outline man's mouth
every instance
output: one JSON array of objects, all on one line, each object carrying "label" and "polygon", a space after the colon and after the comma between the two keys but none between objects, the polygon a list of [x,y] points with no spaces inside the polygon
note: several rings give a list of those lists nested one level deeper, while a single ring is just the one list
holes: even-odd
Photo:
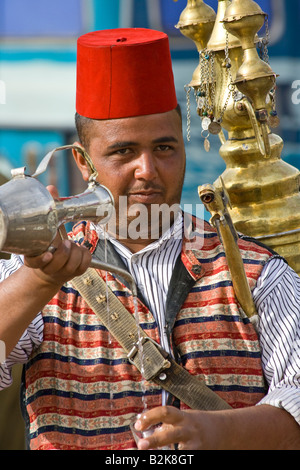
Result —
[{"label": "man's mouth", "polygon": [[161,189],[151,188],[147,189],[141,189],[133,190],[128,193],[128,197],[137,201],[137,202],[144,203],[142,202],[147,203],[156,202],[157,200],[162,198],[163,192]]}]

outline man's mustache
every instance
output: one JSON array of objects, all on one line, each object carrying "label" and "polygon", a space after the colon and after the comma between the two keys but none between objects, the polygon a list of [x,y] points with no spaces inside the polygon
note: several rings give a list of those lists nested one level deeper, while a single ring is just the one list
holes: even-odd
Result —
[{"label": "man's mustache", "polygon": [[131,188],[132,189],[127,190],[126,194],[131,194],[146,191],[144,192],[157,191],[161,192],[165,189],[162,186],[154,184],[148,184],[150,183],[146,184]]}]

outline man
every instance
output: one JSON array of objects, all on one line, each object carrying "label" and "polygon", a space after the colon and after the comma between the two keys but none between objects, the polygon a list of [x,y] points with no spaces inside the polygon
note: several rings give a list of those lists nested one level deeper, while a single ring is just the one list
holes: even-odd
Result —
[{"label": "man", "polygon": [[[80,142],[90,155],[101,182],[111,191],[116,207],[115,225],[108,227],[108,241],[103,229],[85,221],[74,228],[69,240],[55,239],[52,244],[55,249],[35,258],[15,259],[2,265],[1,308],[0,337],[6,344],[8,359],[2,369],[2,384],[10,384],[10,366],[18,359],[26,363],[24,375],[24,396],[25,420],[31,449],[130,449],[136,447],[130,428],[133,419],[147,408],[149,412],[138,428],[160,420],[167,423],[165,437],[141,442],[141,448],[161,445],[162,441],[175,442],[182,448],[300,448],[299,384],[297,351],[300,289],[298,276],[278,257],[259,245],[241,239],[239,243],[245,261],[245,267],[260,314],[260,345],[253,326],[241,310],[235,298],[223,248],[215,232],[206,224],[200,231],[196,219],[191,218],[193,237],[189,238],[185,231],[183,214],[175,209],[170,228],[165,230],[161,216],[155,219],[151,209],[157,205],[178,206],[184,178],[185,156],[180,117],[178,112],[167,37],[161,33],[148,30],[130,29],[89,33],[78,40],[77,99],[77,126]],[[210,388],[233,408],[225,411],[182,411],[188,408],[154,381],[146,381],[131,362],[117,340],[103,324],[72,284],[72,279],[85,272],[90,263],[91,253],[96,257],[127,269],[135,279],[139,294],[136,311],[132,293],[124,280],[112,272],[98,271],[108,287],[139,323],[150,338],[164,347],[190,374],[204,378]],[[134,237],[129,229],[143,210],[147,220],[140,236]],[[85,181],[90,178],[90,168],[81,154],[74,150],[74,157]],[[126,208],[121,207],[121,198],[126,198]],[[151,229],[155,221],[155,231],[159,236],[154,237]],[[265,375],[270,389],[266,395]],[[282,318],[289,312],[289,324]],[[282,350],[289,343],[290,350]]]}]

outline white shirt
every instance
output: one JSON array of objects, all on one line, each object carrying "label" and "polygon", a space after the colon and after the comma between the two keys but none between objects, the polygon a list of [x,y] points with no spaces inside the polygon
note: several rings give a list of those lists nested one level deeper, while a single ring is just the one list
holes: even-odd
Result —
[{"label": "white shirt", "polygon": [[147,302],[149,309],[153,314],[158,325],[162,347],[169,352],[169,348],[168,341],[165,334],[165,320],[166,304],[168,289],[176,261],[182,249],[182,216],[180,213],[175,221],[173,226],[165,232],[159,240],[153,242],[138,252],[133,253],[113,237],[108,238],[122,259],[144,298]]},{"label": "white shirt", "polygon": [[[259,322],[258,326],[262,355],[262,365],[269,388],[268,394],[258,404],[267,404],[283,408],[293,416],[300,425],[300,278],[281,258],[272,258],[264,267],[253,293],[253,297],[259,314]],[[111,240],[136,281],[157,321],[162,335],[162,344],[167,348],[167,342],[163,334],[164,330],[164,321],[165,303],[168,287],[175,262],[181,250],[181,237],[175,236],[182,227],[178,219],[173,227],[159,240],[137,253],[133,254],[115,240]],[[11,374],[11,366],[16,363],[26,363],[32,351],[43,339],[43,323],[40,313],[23,335],[15,349],[0,367],[0,390],[10,385],[12,381]],[[21,266],[22,258],[13,255],[10,261],[0,260],[0,282]]]}]

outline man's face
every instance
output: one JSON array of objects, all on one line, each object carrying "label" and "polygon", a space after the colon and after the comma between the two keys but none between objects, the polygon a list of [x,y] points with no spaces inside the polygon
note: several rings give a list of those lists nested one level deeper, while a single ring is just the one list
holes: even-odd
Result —
[{"label": "man's face", "polygon": [[[150,215],[151,206],[165,204],[169,206],[180,203],[185,171],[185,152],[182,131],[181,120],[176,110],[166,113],[128,118],[99,121],[95,121],[91,127],[88,152],[99,175],[99,182],[110,190],[114,199],[118,223],[123,216],[130,219],[130,208],[134,208],[137,204],[142,205]],[[119,214],[120,196],[126,197],[129,212]],[[84,179],[87,180],[89,176],[88,168],[82,162],[79,164],[80,155],[76,160]]]}]

